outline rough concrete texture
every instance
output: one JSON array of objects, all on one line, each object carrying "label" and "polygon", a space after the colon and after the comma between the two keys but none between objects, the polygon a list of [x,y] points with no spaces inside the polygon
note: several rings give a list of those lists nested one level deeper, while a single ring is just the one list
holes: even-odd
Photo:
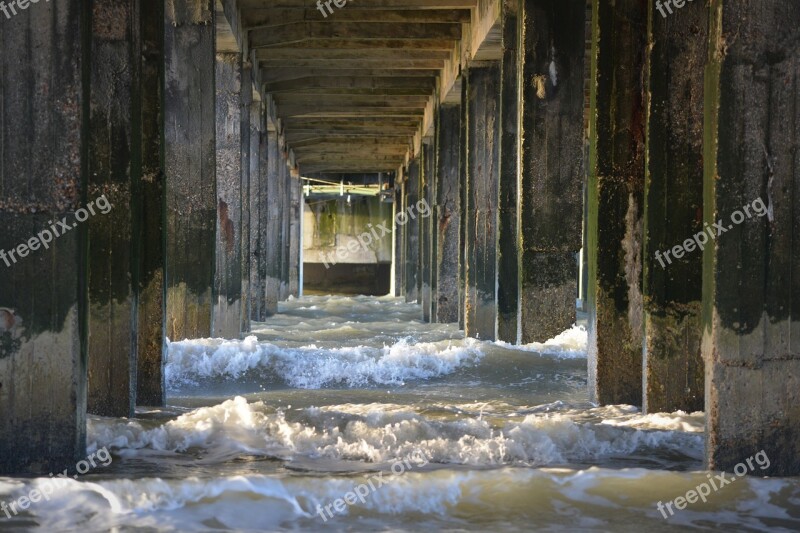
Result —
[{"label": "rough concrete texture", "polygon": [[460,211],[459,180],[459,155],[461,131],[459,127],[461,110],[461,105],[442,105],[439,110],[439,116],[437,133],[438,137],[437,145],[439,154],[437,159],[436,188],[437,195],[435,229],[438,234],[434,267],[437,272],[437,285],[434,295],[437,310],[435,321],[442,323],[457,323],[459,316],[459,287],[458,270]]},{"label": "rough concrete texture", "polygon": [[140,133],[133,130],[133,105],[139,89],[139,69],[128,68],[130,63],[139,50],[138,14],[134,13],[132,3],[122,0],[98,0],[92,4],[91,72],[90,77],[88,172],[88,199],[90,203],[101,197],[106,199],[101,204],[109,211],[105,214],[99,209],[87,220],[89,252],[88,263],[88,412],[103,416],[130,417],[134,414],[136,387],[136,336],[133,332],[136,313],[132,270],[133,230],[132,201],[133,181],[139,179],[133,156],[139,149],[134,138]]},{"label": "rough concrete texture", "polygon": [[641,288],[642,270],[641,250],[644,176],[645,120],[643,73],[646,48],[647,4],[642,0],[624,0],[612,5],[598,0],[594,0],[593,5],[590,135],[590,156],[588,178],[589,331],[589,381],[590,399],[602,404],[642,404],[642,339],[643,316]]},{"label": "rough concrete texture", "polygon": [[[522,92],[522,117],[520,212],[520,239],[522,243],[520,273],[521,343],[542,342],[571,327],[576,319],[575,301],[577,297],[577,253],[581,247],[583,204],[583,112],[585,31],[584,26],[585,1],[577,0],[525,0],[521,14]],[[548,254],[548,270],[538,275],[535,261],[541,260],[541,254]],[[557,267],[552,262],[563,260],[560,268],[562,275],[554,276]]]},{"label": "rough concrete texture", "polygon": [[[764,3],[712,0],[705,105],[705,223],[724,221],[728,229],[717,237],[704,256],[703,328],[703,354],[706,364],[707,455],[709,467],[728,471],[754,453],[764,449],[772,464],[764,475],[800,475],[800,283],[800,249],[796,244],[800,230],[800,163],[796,155],[800,126],[800,18],[800,4],[789,0]],[[747,218],[737,225],[731,223],[733,214],[761,199],[767,215]]]},{"label": "rough concrete texture", "polygon": [[215,123],[215,46],[212,1],[200,2],[194,0],[171,0],[166,7],[165,46],[164,144],[167,222],[166,227],[166,335],[172,340],[209,337],[211,333],[212,311],[212,287],[214,283],[217,206],[215,179],[216,158]]},{"label": "rough concrete texture", "polygon": [[644,378],[644,409],[648,412],[700,411],[704,409],[704,369],[701,350],[702,251],[696,250],[679,259],[665,260],[661,255],[702,230],[703,194],[703,79],[699,74],[704,68],[707,47],[708,7],[704,2],[694,2],[681,9],[680,16],[668,20],[660,16],[651,3],[649,38],[651,45],[648,65],[649,86],[645,191],[646,215],[644,222],[643,284],[645,321]]},{"label": "rough concrete texture", "polygon": [[[431,293],[431,258],[432,228],[431,223],[433,216],[424,217],[418,216],[418,221],[420,228],[420,297],[422,309],[422,321],[431,322],[431,306],[432,302]],[[432,165],[434,161],[432,141],[426,139],[421,148],[422,157],[421,177],[422,187],[420,201],[424,200],[429,206],[433,205],[431,201],[432,182],[433,180]]]},{"label": "rough concrete texture", "polygon": [[87,172],[81,158],[82,136],[88,129],[82,110],[88,97],[81,81],[84,59],[82,24],[88,14],[83,3],[72,2],[62,4],[44,3],[18,13],[12,23],[2,22],[3,47],[15,53],[2,55],[0,71],[0,121],[3,125],[0,159],[0,251],[17,251],[15,264],[7,255],[8,265],[0,258],[0,451],[0,473],[45,473],[59,471],[86,454],[86,404],[85,301],[83,294],[86,271],[85,225],[54,239],[47,249],[41,248],[19,255],[19,246],[82,206]]},{"label": "rough concrete texture", "polygon": [[408,208],[416,205],[420,198],[420,185],[421,163],[419,155],[409,163],[408,180],[405,184],[407,193],[404,208],[406,215],[398,214],[398,224],[405,220],[406,243],[405,248],[406,267],[405,273],[406,302],[419,302],[420,271],[419,244],[419,231],[420,227],[419,220],[408,216]]},{"label": "rough concrete texture", "polygon": [[280,167],[281,163],[279,153],[278,136],[276,130],[267,130],[267,137],[268,152],[267,161],[267,196],[266,200],[267,222],[266,242],[267,266],[266,289],[266,309],[267,317],[277,313],[280,296],[281,270],[281,242],[282,220],[280,196]]},{"label": "rough concrete texture", "polygon": [[497,265],[497,338],[506,342],[517,343],[519,335],[519,266],[520,262],[518,224],[519,220],[518,201],[520,170],[519,150],[521,127],[519,78],[520,74],[519,0],[504,0],[502,6],[502,27],[501,106],[500,174],[499,183]]}]

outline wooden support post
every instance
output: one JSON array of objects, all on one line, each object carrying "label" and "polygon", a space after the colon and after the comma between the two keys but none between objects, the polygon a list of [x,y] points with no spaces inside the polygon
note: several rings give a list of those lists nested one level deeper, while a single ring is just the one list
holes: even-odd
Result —
[{"label": "wooden support post", "polygon": [[215,176],[216,162],[215,119],[215,8],[212,0],[171,0],[165,11],[165,135],[166,205],[167,213],[166,236],[166,335],[172,340],[209,337],[211,333],[212,311],[212,290],[215,272],[217,203]]},{"label": "wooden support post", "polygon": [[[83,206],[87,171],[84,155],[87,147],[89,126],[84,113],[88,89],[81,80],[88,56],[82,37],[90,19],[88,5],[80,2],[50,3],[31,6],[0,26],[3,47],[15,51],[0,58],[0,121],[3,125],[0,154],[0,251],[0,474],[30,473],[45,474],[69,467],[86,454],[86,265],[86,225],[73,227],[75,211]],[[57,226],[63,218],[68,228]]]},{"label": "wooden support post", "polygon": [[643,73],[646,50],[647,4],[640,0],[622,0],[613,4],[598,0],[593,0],[590,136],[588,264],[589,268],[589,390],[591,400],[603,404],[642,404],[642,259],[641,255],[644,172],[645,116]]},{"label": "wooden support post", "polygon": [[707,467],[726,471],[763,450],[771,466],[752,472],[759,476],[796,476],[800,474],[800,237],[800,160],[797,143],[800,138],[800,30],[800,4],[791,0],[757,3],[740,0],[710,0],[711,16],[705,89],[704,224],[716,235],[705,249],[703,299],[703,355],[706,363]]},{"label": "wooden support post", "polygon": [[585,6],[584,0],[524,0],[522,15],[522,127],[520,209],[520,238],[522,243],[520,279],[521,343],[543,342],[570,328],[576,321],[576,301],[578,294],[578,253],[582,245],[583,191],[583,149]]}]

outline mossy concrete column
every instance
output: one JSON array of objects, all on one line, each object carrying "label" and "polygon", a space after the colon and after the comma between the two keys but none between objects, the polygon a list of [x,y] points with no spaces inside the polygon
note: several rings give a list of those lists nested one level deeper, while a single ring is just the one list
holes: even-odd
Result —
[{"label": "mossy concrete column", "polygon": [[139,14],[134,11],[137,4],[124,0],[96,0],[93,4],[91,19],[91,56],[88,145],[88,205],[94,213],[85,221],[88,231],[88,407],[90,413],[106,416],[128,417],[134,414],[136,387],[136,302],[133,283],[137,266],[133,255],[133,194],[139,183],[138,128],[132,117],[138,113],[138,86],[139,68],[133,66],[139,55]]},{"label": "mossy concrete column", "polygon": [[266,132],[264,127],[261,101],[253,101],[250,106],[250,172],[249,193],[250,215],[250,317],[252,321],[264,321],[268,315],[266,303],[267,259],[267,248],[266,250],[268,213],[267,198],[267,153],[268,149]]},{"label": "mossy concrete column", "polygon": [[524,0],[521,13],[522,69],[522,124],[520,210],[520,236],[521,244],[520,279],[521,341],[525,343],[546,341],[572,326],[576,318],[576,301],[578,290],[578,273],[577,254],[582,245],[583,189],[583,146],[585,15],[585,0]]},{"label": "mossy concrete column", "polygon": [[[88,39],[82,38],[89,23],[88,5],[80,2],[40,3],[0,23],[0,38],[7,52],[0,57],[0,121],[3,125],[0,141],[0,298],[0,474],[60,472],[86,455],[86,225],[71,228],[75,211],[84,205],[86,190],[85,149],[88,143],[87,88],[82,81],[82,72],[89,68]],[[62,219],[68,228],[58,225]]]},{"label": "mossy concrete column", "polygon": [[140,142],[140,165],[138,190],[134,196],[136,223],[136,239],[134,257],[138,259],[136,282],[138,302],[136,404],[148,406],[162,406],[165,402],[164,354],[165,350],[164,327],[164,274],[165,186],[162,150],[164,140],[162,119],[164,46],[164,19],[163,4],[151,5],[139,2],[141,33],[139,92]]},{"label": "mossy concrete column", "polygon": [[704,369],[701,351],[702,252],[692,242],[691,251],[679,258],[662,256],[703,230],[702,218],[703,206],[702,174],[703,170],[703,79],[701,75],[706,58],[708,17],[708,6],[703,2],[689,3],[672,17],[661,17],[654,4],[650,4],[649,25],[650,48],[645,195],[643,283],[645,323],[644,376],[644,409],[649,412],[700,411],[704,410]]},{"label": "mossy concrete column", "polygon": [[589,391],[591,400],[603,404],[642,404],[642,380],[643,317],[641,283],[642,277],[642,229],[644,174],[645,117],[643,73],[647,42],[647,3],[642,0],[620,0],[615,3],[593,0],[590,135],[590,155],[588,175],[588,257],[589,279],[588,301],[589,321]]},{"label": "mossy concrete column", "polygon": [[769,458],[771,466],[756,475],[800,476],[800,245],[800,158],[797,153],[800,131],[800,3],[788,0],[758,3],[739,0],[712,0],[706,78],[704,158],[705,224],[717,234],[705,251],[703,298],[703,354],[706,364],[707,455],[709,468],[727,471],[763,449]]},{"label": "mossy concrete column", "polygon": [[267,129],[267,178],[266,210],[267,228],[265,246],[267,270],[265,304],[265,311],[268,317],[277,313],[280,296],[281,278],[281,242],[282,218],[280,196],[280,156],[278,134],[273,125],[268,121],[266,125]]},{"label": "mossy concrete column", "polygon": [[436,163],[436,204],[434,224],[434,231],[438,233],[434,259],[437,282],[433,297],[436,301],[436,312],[435,321],[442,323],[457,323],[459,318],[459,249],[460,209],[459,173],[460,163],[460,140],[463,133],[460,128],[461,105],[449,103],[439,106],[436,132],[438,157]]},{"label": "mossy concrete column", "polygon": [[165,6],[165,50],[164,141],[166,184],[166,335],[172,340],[209,337],[211,333],[212,305],[216,251],[217,198],[216,189],[215,58],[215,5],[211,0],[168,0]]},{"label": "mossy concrete column", "polygon": [[502,0],[502,56],[501,67],[500,170],[498,214],[497,273],[497,335],[499,340],[516,344],[519,337],[519,279],[520,243],[518,230],[520,214],[519,209],[521,118],[520,91],[522,79],[520,69],[520,0]]}]

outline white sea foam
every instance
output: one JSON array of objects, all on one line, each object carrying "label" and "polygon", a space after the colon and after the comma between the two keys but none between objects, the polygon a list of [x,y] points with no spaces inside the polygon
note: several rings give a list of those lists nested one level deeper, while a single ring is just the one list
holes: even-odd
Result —
[{"label": "white sea foam", "polygon": [[588,333],[585,327],[581,325],[574,325],[572,328],[543,343],[536,342],[524,345],[515,345],[502,341],[496,341],[494,344],[503,348],[521,351],[534,352],[544,355],[553,356],[566,359],[571,358],[585,358],[587,355],[588,337]]},{"label": "white sea foam", "polygon": [[250,371],[257,370],[261,376],[274,376],[295,388],[316,389],[331,385],[343,384],[351,387],[380,384],[400,385],[410,380],[424,380],[452,373],[461,367],[477,363],[484,356],[478,341],[470,340],[456,344],[446,341],[434,343],[414,343],[406,339],[382,348],[374,348],[366,346],[334,348],[326,348],[313,345],[292,348],[280,347],[270,343],[260,342],[254,335],[242,340],[205,339],[170,343],[165,373],[168,384],[173,387],[206,378],[222,377],[236,379]]},{"label": "white sea foam", "polygon": [[130,454],[138,450],[179,453],[198,448],[205,461],[222,461],[243,453],[292,459],[296,456],[381,463],[390,461],[417,450],[424,451],[433,463],[490,466],[514,464],[539,466],[602,460],[607,457],[622,456],[647,449],[660,449],[698,459],[702,457],[703,442],[701,435],[679,431],[649,430],[577,421],[570,414],[531,414],[497,425],[483,418],[462,418],[454,420],[435,420],[399,406],[385,409],[378,405],[367,408],[346,405],[303,409],[296,420],[288,420],[284,412],[272,410],[261,402],[248,403],[244,398],[238,397],[216,406],[197,409],[157,427],[147,429],[138,421],[91,419],[90,426],[91,448],[107,447]]}]

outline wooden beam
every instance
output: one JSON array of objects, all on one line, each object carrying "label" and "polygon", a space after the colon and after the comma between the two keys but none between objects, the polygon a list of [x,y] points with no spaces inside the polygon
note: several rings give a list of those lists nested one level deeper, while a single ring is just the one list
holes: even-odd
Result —
[{"label": "wooden beam", "polygon": [[307,54],[304,58],[296,58],[292,60],[271,58],[269,52],[264,54],[256,54],[257,61],[260,55],[259,64],[262,72],[269,69],[304,68],[340,69],[342,70],[362,68],[367,69],[373,68],[404,69],[411,71],[415,69],[441,69],[444,65],[444,59],[410,59],[403,57],[399,54],[393,57],[372,59],[334,58],[323,59],[311,57]]},{"label": "wooden beam", "polygon": [[444,60],[450,57],[449,52],[439,50],[401,49],[391,49],[385,48],[344,50],[334,49],[271,48],[269,49],[260,48],[254,51],[257,61],[276,60],[289,61],[293,63],[297,60],[348,60],[354,63],[361,63],[367,61],[402,60]]},{"label": "wooden beam", "polygon": [[425,96],[430,95],[435,87],[435,78],[421,78],[369,77],[357,76],[345,77],[323,78],[308,77],[285,81],[264,84],[264,91],[269,93],[290,92],[294,93],[298,91],[309,92],[319,92],[323,94],[338,94],[334,92],[325,92],[341,90],[354,94],[361,90],[371,94],[420,95]]},{"label": "wooden beam", "polygon": [[[428,23],[466,23],[470,22],[471,13],[469,9],[443,9],[411,10],[369,9],[350,8],[337,11],[336,22]],[[320,11],[316,8],[308,9],[266,8],[246,10],[242,15],[242,23],[245,29],[263,28],[308,21],[317,22],[323,19]]]},{"label": "wooden beam", "polygon": [[409,69],[374,68],[368,67],[360,68],[356,67],[347,69],[325,68],[307,68],[291,67],[262,69],[262,80],[266,83],[282,82],[310,77],[353,77],[357,76],[366,77],[398,77],[429,78],[433,80],[439,73],[439,69],[421,69],[417,70]]},{"label": "wooden beam", "polygon": [[322,106],[339,106],[348,105],[353,107],[364,106],[372,106],[406,108],[425,108],[427,96],[422,95],[410,96],[406,95],[392,96],[370,94],[362,95],[343,94],[325,95],[302,93],[287,93],[274,94],[277,106],[303,104],[316,109]]},{"label": "wooden beam", "polygon": [[308,39],[337,40],[350,39],[384,39],[389,38],[408,41],[422,39],[445,39],[455,41],[461,39],[461,23],[429,23],[431,24],[378,22],[366,24],[359,22],[324,22],[320,21],[283,24],[285,25],[250,30],[249,34],[251,47],[255,48],[296,42]]},{"label": "wooden beam", "polygon": [[332,144],[359,145],[371,144],[380,145],[396,145],[405,142],[409,135],[399,136],[384,136],[372,134],[364,135],[349,135],[333,135],[329,136],[311,135],[289,137],[292,146],[299,152],[301,148],[306,148],[312,146],[316,147],[328,143]]},{"label": "wooden beam", "polygon": [[337,118],[376,117],[415,117],[422,119],[424,115],[424,111],[420,109],[402,109],[375,107],[357,107],[355,108],[344,106],[333,108],[317,109],[306,106],[289,106],[281,106],[278,111],[280,116],[284,118],[296,116],[305,116],[309,118]]},{"label": "wooden beam", "polygon": [[313,54],[318,50],[328,50],[332,49],[343,50],[383,49],[396,50],[406,50],[410,49],[421,50],[450,51],[457,41],[452,39],[444,38],[417,39],[412,40],[387,37],[381,38],[366,38],[358,37],[338,39],[330,39],[310,38],[300,34],[298,39],[271,45],[253,46],[257,49],[273,50],[280,49],[301,49]]}]

